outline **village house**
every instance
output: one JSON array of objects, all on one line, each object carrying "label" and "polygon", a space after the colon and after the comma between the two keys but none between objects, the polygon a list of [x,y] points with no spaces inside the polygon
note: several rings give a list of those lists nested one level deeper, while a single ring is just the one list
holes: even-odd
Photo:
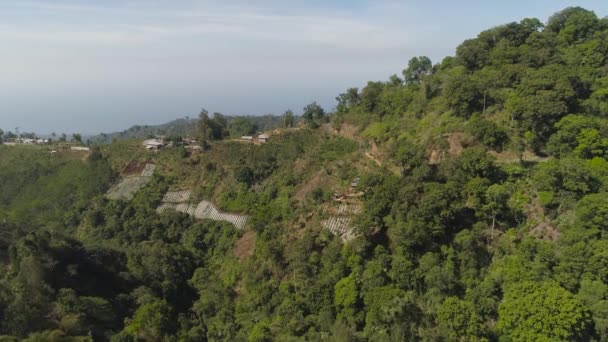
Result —
[{"label": "village house", "polygon": [[198,141],[196,139],[187,137],[186,138],[182,138],[184,139],[182,140],[185,145],[194,145],[198,144]]},{"label": "village house", "polygon": [[143,145],[147,150],[152,151],[157,151],[161,149],[164,145],[164,143],[159,139],[148,139],[143,142]]},{"label": "village house", "polygon": [[243,136],[242,135],[241,140],[248,141],[253,141],[253,136]]},{"label": "village house", "polygon": [[258,136],[258,141],[262,143],[266,143],[268,141],[269,137],[270,136],[266,134],[262,134]]}]

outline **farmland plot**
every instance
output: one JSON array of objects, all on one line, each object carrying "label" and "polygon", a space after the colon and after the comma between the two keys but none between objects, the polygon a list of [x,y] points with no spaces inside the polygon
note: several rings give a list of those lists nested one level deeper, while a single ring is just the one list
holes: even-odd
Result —
[{"label": "farmland plot", "polygon": [[185,203],[181,203],[177,204],[173,203],[162,203],[156,210],[158,211],[157,212],[161,213],[167,210],[173,210],[184,213],[194,216],[194,211],[195,213],[196,206],[191,204]]},{"label": "farmland plot", "polygon": [[136,193],[146,185],[151,179],[154,173],[156,166],[152,164],[147,164],[144,169],[139,176],[131,176],[123,178],[120,182],[115,185],[110,189],[106,195],[107,198],[113,200],[131,200]]},{"label": "farmland plot", "polygon": [[220,212],[212,203],[202,200],[198,205],[195,211],[194,216],[200,219],[209,219],[219,221],[224,221],[233,224],[236,228],[241,229],[245,227],[248,217],[244,215],[240,215]]},{"label": "farmland plot", "polygon": [[161,205],[157,208],[157,212],[161,213],[167,210],[173,210],[191,215],[199,219],[209,219],[219,221],[224,221],[232,224],[238,229],[244,229],[248,218],[247,216],[221,212],[211,203],[207,201],[202,201],[197,205],[188,203],[191,193],[190,189],[184,191],[168,192],[165,196]]},{"label": "farmland plot", "polygon": [[335,235],[341,237],[345,241],[352,240],[355,236],[352,225],[352,216],[360,213],[362,208],[359,204],[340,203],[334,213],[326,220],[321,222],[323,228],[328,230]]},{"label": "farmland plot", "polygon": [[163,199],[164,204],[165,203],[182,203],[187,202],[190,198],[191,194],[191,190],[184,190],[186,191],[167,192]]},{"label": "farmland plot", "polygon": [[356,204],[353,204],[343,203],[339,205],[338,210],[338,214],[341,215],[355,215],[360,213],[361,211],[361,206]]},{"label": "farmland plot", "polygon": [[351,240],[354,236],[352,231],[351,224],[352,219],[348,217],[331,217],[327,220],[322,222],[323,227],[328,230],[335,235],[340,236],[345,241]]},{"label": "farmland plot", "polygon": [[142,177],[152,177],[156,168],[156,165],[152,164],[146,164],[145,168],[144,169],[141,174]]}]

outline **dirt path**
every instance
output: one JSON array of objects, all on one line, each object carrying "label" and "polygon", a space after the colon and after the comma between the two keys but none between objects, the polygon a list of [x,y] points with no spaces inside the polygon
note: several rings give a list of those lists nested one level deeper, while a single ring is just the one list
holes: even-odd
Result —
[{"label": "dirt path", "polygon": [[522,156],[521,156],[516,153],[512,151],[506,151],[500,152],[490,151],[489,153],[495,157],[497,162],[507,164],[519,163],[523,161],[526,162],[532,162],[537,163],[542,162],[546,162],[552,159],[551,157],[542,157],[535,154],[529,151],[525,151]]},{"label": "dirt path", "polygon": [[380,161],[371,154],[371,152],[365,152],[365,156],[376,163],[377,165],[381,167],[383,166],[381,161]]}]

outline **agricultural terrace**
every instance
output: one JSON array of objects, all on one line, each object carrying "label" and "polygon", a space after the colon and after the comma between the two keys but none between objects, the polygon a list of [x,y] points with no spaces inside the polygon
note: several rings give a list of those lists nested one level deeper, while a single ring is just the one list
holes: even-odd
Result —
[{"label": "agricultural terrace", "polygon": [[154,173],[156,166],[153,164],[145,164],[142,169],[139,175],[128,176],[122,179],[107,192],[106,198],[113,200],[131,200],[137,191],[138,191],[148,184],[152,177]]},{"label": "agricultural terrace", "polygon": [[[132,174],[124,165],[148,163],[157,165],[157,174],[168,188],[177,190],[192,189],[188,195],[184,192],[168,194],[154,206],[161,211],[172,209],[190,214],[198,212],[199,217],[220,219],[230,222],[238,227],[243,225],[241,216],[232,217],[230,213],[255,214],[245,221],[255,229],[263,227],[269,219],[266,215],[281,216],[288,227],[298,230],[303,226],[311,225],[323,230],[323,221],[334,217],[353,217],[357,214],[342,214],[325,212],[318,204],[330,202],[335,189],[348,189],[353,180],[360,175],[378,171],[382,167],[362,154],[364,141],[357,141],[331,133],[302,129],[275,135],[265,144],[259,145],[230,141],[212,141],[210,149],[203,151],[193,151],[178,147],[168,147],[152,154],[143,148],[140,140],[123,141],[103,147],[103,152],[115,170],[125,176]],[[337,231],[350,231],[351,223],[338,225]],[[200,206],[203,200],[213,204],[207,207]],[[333,203],[338,207],[341,203]]]},{"label": "agricultural terrace", "polygon": [[168,192],[163,199],[163,203],[157,208],[157,212],[161,213],[167,210],[173,210],[191,215],[199,219],[209,219],[217,221],[222,221],[230,223],[238,229],[244,229],[247,221],[248,217],[244,215],[225,213],[220,211],[210,202],[202,200],[198,205],[188,203],[191,193],[190,189],[184,191]]}]

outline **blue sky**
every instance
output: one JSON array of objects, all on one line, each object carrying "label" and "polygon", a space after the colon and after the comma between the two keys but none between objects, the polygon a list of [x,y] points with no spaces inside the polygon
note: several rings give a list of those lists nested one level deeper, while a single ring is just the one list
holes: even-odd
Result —
[{"label": "blue sky", "polygon": [[453,53],[459,43],[490,27],[528,17],[536,17],[545,22],[552,13],[569,6],[581,6],[594,11],[601,17],[608,15],[608,1],[563,1],[559,0],[495,1],[465,0],[459,1],[331,0],[266,0],[254,1],[182,0],[81,1],[59,0],[0,0],[0,128],[44,133],[59,132],[92,134],[125,129],[134,124],[155,124],[186,116],[196,116],[201,107],[227,114],[252,114],[279,113],[288,108],[298,111],[314,99],[330,110],[335,105],[334,97],[348,87],[364,85],[368,80],[382,80],[401,71],[411,56],[426,55],[436,62]]}]

